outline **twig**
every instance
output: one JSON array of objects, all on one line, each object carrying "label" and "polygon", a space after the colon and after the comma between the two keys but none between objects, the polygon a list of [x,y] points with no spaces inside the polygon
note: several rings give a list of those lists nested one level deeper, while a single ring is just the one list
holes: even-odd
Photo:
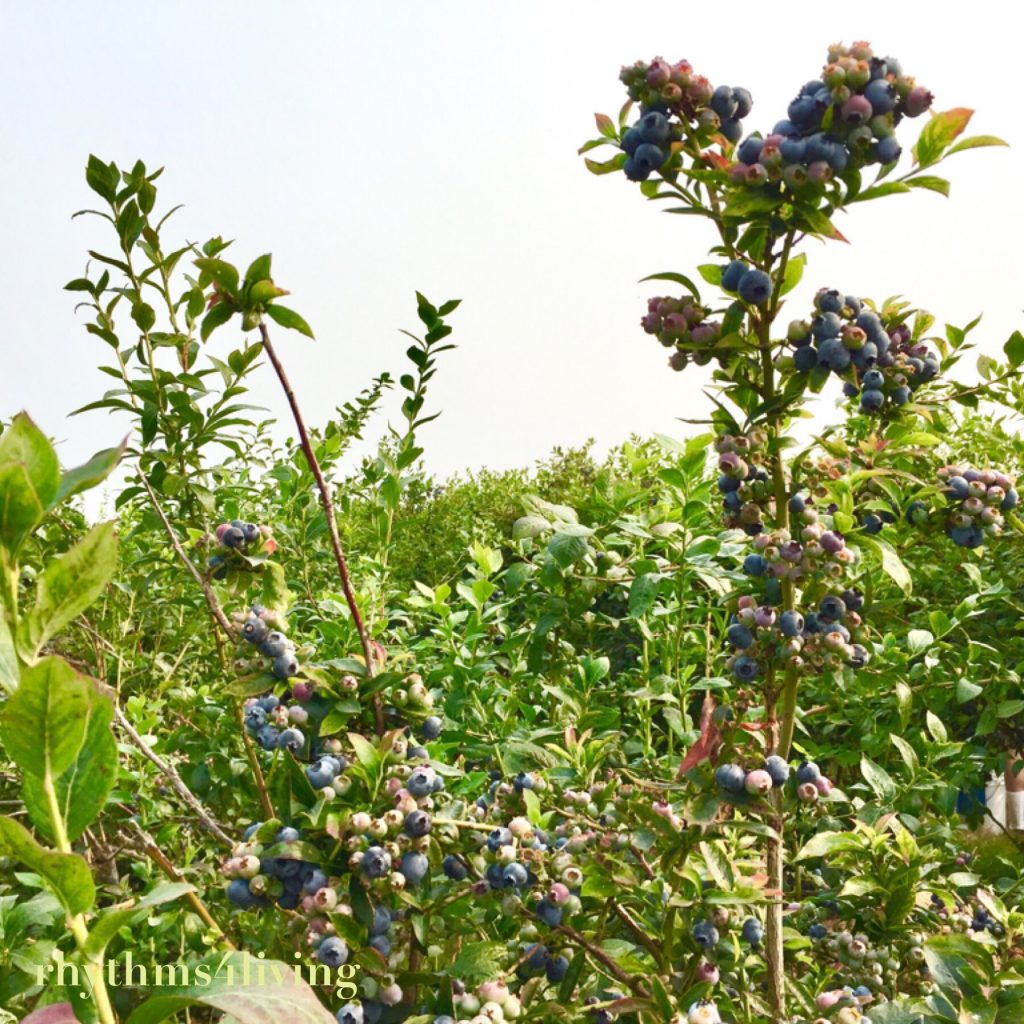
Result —
[{"label": "twig", "polygon": [[661,964],[664,955],[663,951],[643,930],[626,910],[613,898],[610,902],[611,908],[623,923],[639,944],[645,947],[654,959],[656,964]]},{"label": "twig", "polygon": [[[151,835],[142,828],[131,816],[126,821],[142,843],[146,853],[164,872],[168,877],[177,882],[186,882],[185,878],[161,850]],[[233,950],[237,948],[211,914],[208,909],[193,891],[184,895],[196,912],[207,925],[219,933],[224,944]],[[130,813],[130,808],[124,807],[125,812]]]},{"label": "twig", "polygon": [[153,752],[127,719],[119,705],[115,705],[115,719],[137,749],[156,766],[183,800],[187,803],[198,819],[201,825],[227,847],[232,848],[235,844],[216,821],[211,817],[201,803],[185,785],[174,767]]},{"label": "twig", "polygon": [[150,499],[152,504],[160,519],[178,557],[202,589],[204,595],[212,616],[230,640],[235,641],[235,631],[226,616],[212,588],[185,551],[171,523],[163,509],[156,495],[145,476],[140,471],[139,478]]},{"label": "twig", "polygon": [[631,990],[645,997],[649,997],[649,992],[638,980],[626,972],[602,950],[577,931],[566,924],[559,924],[555,930],[565,935],[573,942],[585,950],[608,970],[613,977]]},{"label": "twig", "polygon": [[[340,542],[331,495],[311,443],[298,402],[284,368],[274,348],[265,323],[261,322],[259,328],[263,347],[274,369],[289,404],[306,461],[316,482],[327,523],[332,547],[345,599],[353,619],[365,660],[367,677],[372,678],[374,674],[375,656],[370,638],[362,618],[351,582],[345,557]],[[379,694],[373,694],[373,705],[376,733],[381,736],[384,732],[383,710]]]},{"label": "twig", "polygon": [[237,710],[241,732],[249,764],[257,789],[262,809],[268,820],[276,818],[276,814],[268,791],[264,775],[258,758],[244,721],[244,711],[240,703]]}]

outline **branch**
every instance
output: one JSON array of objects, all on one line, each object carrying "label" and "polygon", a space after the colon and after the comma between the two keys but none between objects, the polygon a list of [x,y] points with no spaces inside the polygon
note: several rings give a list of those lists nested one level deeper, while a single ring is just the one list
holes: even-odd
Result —
[{"label": "branch", "polygon": [[233,848],[235,844],[216,821],[212,819],[202,804],[185,785],[175,769],[150,749],[128,720],[119,705],[115,704],[115,719],[137,749],[158,768],[178,794],[189,806],[201,824],[223,844],[229,848]]},{"label": "branch", "polygon": [[[345,599],[353,619],[363,653],[368,679],[374,676],[375,656],[370,638],[362,618],[351,582],[346,560],[340,542],[331,495],[309,437],[298,402],[284,368],[274,348],[265,323],[261,322],[259,328],[263,346],[279,380],[291,410],[305,458],[316,483],[327,522],[331,544]],[[376,732],[380,735],[384,733],[383,711],[379,694],[373,694],[373,705]]]}]

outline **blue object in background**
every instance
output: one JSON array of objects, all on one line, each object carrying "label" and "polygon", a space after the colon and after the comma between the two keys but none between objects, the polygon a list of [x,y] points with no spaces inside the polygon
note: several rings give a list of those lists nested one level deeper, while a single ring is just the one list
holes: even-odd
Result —
[{"label": "blue object in background", "polygon": [[956,812],[961,815],[966,815],[973,810],[977,810],[979,806],[984,806],[986,802],[986,795],[984,787],[976,787],[968,791],[961,789],[958,792],[956,803]]}]

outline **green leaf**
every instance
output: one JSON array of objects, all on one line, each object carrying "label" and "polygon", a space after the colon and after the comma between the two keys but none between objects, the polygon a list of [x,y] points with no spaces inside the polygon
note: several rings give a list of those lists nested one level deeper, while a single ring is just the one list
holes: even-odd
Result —
[{"label": "green leaf", "polygon": [[914,629],[909,631],[907,638],[907,644],[909,653],[911,657],[917,656],[927,650],[934,642],[934,636],[929,630],[921,629]]},{"label": "green leaf", "polygon": [[500,974],[504,966],[506,952],[504,943],[491,941],[483,941],[464,944],[450,967],[445,970],[451,977],[464,978],[468,984],[472,985]]},{"label": "green leaf", "polygon": [[858,837],[848,832],[825,831],[813,836],[801,849],[796,856],[795,860],[803,860],[818,857],[823,857],[836,852],[862,849],[862,843]]},{"label": "green leaf", "polygon": [[935,113],[924,127],[912,151],[915,161],[923,167],[936,162],[944,152],[965,129],[973,114],[972,110],[965,108],[955,108],[945,112]]},{"label": "green leaf", "polygon": [[266,308],[266,315],[282,327],[296,330],[312,339],[314,335],[312,329],[298,313],[288,308],[275,304]]},{"label": "green leaf", "polygon": [[19,630],[19,646],[27,661],[32,661],[45,644],[96,600],[112,577],[117,566],[117,542],[113,523],[103,523],[93,528],[64,555],[50,560],[39,580],[35,604],[22,621]]},{"label": "green leaf", "polygon": [[[69,767],[53,780],[56,798],[69,840],[75,841],[102,811],[117,779],[119,765],[116,742],[112,733],[113,700],[104,694],[95,683],[84,677],[79,677],[89,696],[82,744],[75,759]],[[27,773],[23,781],[22,796],[33,822],[41,833],[53,841],[51,813],[41,778]]]},{"label": "green leaf", "polygon": [[646,281],[659,280],[670,281],[681,285],[686,288],[691,295],[699,300],[700,298],[699,291],[691,279],[685,275],[675,272],[663,272],[652,274],[640,279],[641,283]]},{"label": "green leaf", "polygon": [[1015,331],[1004,345],[1004,351],[1012,367],[1016,367],[1024,363],[1024,335],[1019,331]]},{"label": "green leaf", "polygon": [[58,492],[60,480],[60,467],[51,443],[25,413],[19,413],[8,428],[0,437],[0,540],[12,554],[16,552],[28,535],[40,521],[45,510],[51,506]]},{"label": "green leaf", "polygon": [[128,439],[126,437],[119,447],[100,451],[85,463],[61,474],[59,486],[52,507],[60,504],[76,494],[91,489],[108,477],[119,463],[127,448]]},{"label": "green leaf", "polygon": [[87,720],[92,703],[90,687],[62,658],[50,657],[23,671],[18,691],[7,703],[0,718],[0,739],[8,755],[26,775],[55,778],[64,772],[77,758],[84,742]]},{"label": "green leaf", "polygon": [[271,272],[272,254],[268,253],[258,257],[252,262],[246,271],[245,276],[245,280],[251,283],[259,281],[266,280],[271,278]]},{"label": "green leaf", "polygon": [[887,541],[881,540],[876,537],[862,536],[858,538],[858,543],[874,548],[879,554],[882,569],[900,588],[907,595],[911,595],[913,584],[911,574],[895,550]]},{"label": "green leaf", "polygon": [[596,161],[587,157],[584,158],[587,169],[592,173],[599,176],[619,171],[624,165],[627,159],[627,155],[621,151],[607,161]]},{"label": "green leaf", "polygon": [[222,301],[215,304],[204,317],[201,324],[200,333],[202,340],[206,341],[215,329],[224,324],[234,315],[235,309],[230,303]]},{"label": "green leaf", "polygon": [[204,1006],[228,1015],[237,1024],[333,1024],[335,1016],[323,1007],[307,983],[297,978],[291,966],[280,961],[258,960],[243,951],[210,957],[190,966],[188,974],[191,984],[159,987],[157,994],[138,1007],[128,1016],[126,1024],[158,1024],[188,1007]]},{"label": "green leaf", "polygon": [[848,241],[845,237],[831,221],[827,215],[817,208],[803,204],[799,204],[794,207],[795,218],[794,222],[796,226],[816,235],[844,242]]},{"label": "green leaf", "polygon": [[83,951],[85,956],[95,959],[101,959],[108,945],[117,935],[120,929],[147,915],[151,908],[176,900],[189,893],[196,891],[192,884],[177,882],[169,882],[156,885],[143,899],[129,907],[111,907],[103,910],[91,924],[87,941]]},{"label": "green leaf", "polygon": [[239,285],[239,277],[237,269],[228,262],[216,258],[200,257],[193,262],[202,272],[200,283],[205,284],[206,279],[216,282],[220,291],[233,297],[237,294]]},{"label": "green leaf", "polygon": [[806,255],[802,253],[789,259],[787,263],[779,295],[784,296],[795,288],[799,283],[802,278],[806,264]]},{"label": "green leaf", "polygon": [[697,267],[699,273],[703,279],[711,285],[720,287],[723,271],[723,267],[718,264],[702,264]]},{"label": "green leaf", "polygon": [[93,906],[95,899],[95,888],[89,867],[84,859],[74,854],[64,854],[48,850],[41,846],[23,826],[13,819],[0,816],[0,854],[16,860],[38,874],[50,885],[68,913],[73,916],[86,912]]},{"label": "green leaf", "polygon": [[630,588],[628,602],[629,614],[638,618],[647,614],[655,604],[657,596],[661,575],[657,573],[646,573],[635,578]]},{"label": "green leaf", "polygon": [[937,176],[924,175],[920,175],[907,180],[907,184],[914,188],[920,188],[930,190],[941,194],[948,197],[950,190],[950,184],[947,180]]},{"label": "green leaf", "polygon": [[0,607],[0,689],[11,695],[17,688],[19,677],[19,668],[15,646],[6,617]]},{"label": "green leaf", "polygon": [[381,756],[377,748],[364,737],[357,733],[349,733],[348,738],[354,749],[357,759],[362,766],[369,771],[375,770],[381,764]]},{"label": "green leaf", "polygon": [[947,741],[948,737],[947,731],[941,720],[929,709],[926,713],[926,723],[928,730],[932,737],[936,742],[943,743]]},{"label": "green leaf", "polygon": [[909,185],[896,181],[892,181],[873,186],[859,193],[848,201],[849,203],[865,201],[883,197],[890,194],[905,193],[910,191]]},{"label": "green leaf", "polygon": [[860,767],[863,776],[882,803],[890,803],[896,795],[896,786],[890,775],[880,766],[865,756],[862,756]]},{"label": "green leaf", "polygon": [[564,530],[555,534],[548,543],[547,548],[549,552],[561,568],[567,568],[583,557],[586,553],[588,548],[586,537],[589,532],[581,533],[574,530]]},{"label": "green leaf", "polygon": [[959,152],[977,148],[999,146],[1008,146],[1009,144],[1000,138],[992,135],[982,135],[978,136],[972,136],[961,140],[948,149],[947,156]]}]

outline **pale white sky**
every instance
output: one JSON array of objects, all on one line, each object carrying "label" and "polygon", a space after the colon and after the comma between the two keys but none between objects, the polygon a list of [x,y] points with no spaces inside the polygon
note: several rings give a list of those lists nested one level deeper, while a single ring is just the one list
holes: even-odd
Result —
[{"label": "pale white sky", "polygon": [[[687,58],[716,84],[745,85],[755,97],[746,128],[771,128],[800,84],[818,74],[829,42],[865,37],[935,92],[937,109],[976,107],[971,133],[991,133],[1024,145],[1018,38],[1002,4],[783,3],[613,3],[606,0],[382,3],[319,0],[149,3],[4,3],[5,56],[0,65],[0,127],[5,149],[0,274],[6,296],[0,417],[25,407],[59,440],[66,463],[114,443],[124,427],[101,413],[65,419],[113,383],[94,368],[110,350],[83,330],[61,285],[83,272],[86,248],[110,246],[100,223],[68,217],[91,202],[81,170],[90,151],[128,166],[137,156],[167,169],[160,183],[162,202],[188,204],[171,222],[169,238],[232,237],[238,263],[270,249],[277,278],[317,332],[317,342],[282,333],[280,347],[311,422],[320,422],[382,369],[403,370],[401,327],[415,327],[414,288],[435,300],[464,299],[452,320],[458,351],[446,354],[429,402],[445,414],[425,431],[429,467],[439,472],[530,463],[552,447],[595,437],[603,448],[633,433],[684,433],[676,417],[700,414],[702,371],[671,374],[663,350],[638,327],[645,299],[661,290],[637,279],[663,269],[691,273],[713,240],[707,227],[661,213],[621,177],[594,178],[575,151],[593,133],[593,111],[616,113],[624,97],[618,68],[641,57]],[[796,315],[819,285],[879,298],[899,292],[954,324],[986,313],[976,338],[993,355],[1022,320],[1020,239],[1024,210],[1019,150],[993,149],[958,155],[948,164],[952,199],[922,191],[858,208],[840,224],[853,245],[812,246],[806,281],[790,306]],[[254,399],[284,413],[267,370]],[[223,329],[212,341],[218,355],[235,345]],[[903,126],[907,149],[921,121]]]}]

